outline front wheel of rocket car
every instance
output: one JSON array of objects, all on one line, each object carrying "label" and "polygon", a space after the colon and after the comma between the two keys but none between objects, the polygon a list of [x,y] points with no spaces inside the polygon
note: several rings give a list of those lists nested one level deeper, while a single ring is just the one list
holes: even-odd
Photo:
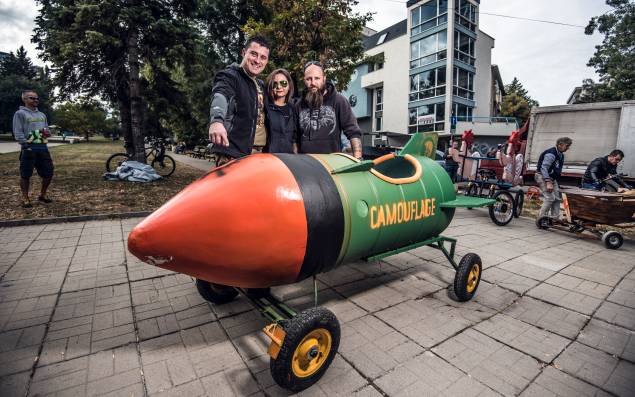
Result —
[{"label": "front wheel of rocket car", "polygon": [[235,299],[238,294],[238,291],[232,287],[219,284],[215,284],[201,279],[196,279],[196,285],[197,289],[200,295],[206,300],[216,304],[222,304],[227,303]]},{"label": "front wheel of rocket car", "polygon": [[294,317],[284,323],[285,336],[281,347],[276,359],[271,358],[270,365],[271,375],[278,385],[293,392],[298,392],[309,387],[318,381],[324,374],[334,358],[339,346],[340,338],[340,325],[335,315],[325,308],[317,307],[307,309],[299,313]]},{"label": "front wheel of rocket car", "polygon": [[469,301],[475,294],[481,278],[482,268],[482,263],[480,257],[474,253],[467,253],[461,260],[457,269],[454,281],[454,292],[458,301],[462,302]]},{"label": "front wheel of rocket car", "polygon": [[623,238],[621,234],[615,231],[607,231],[609,232],[605,232],[602,236],[602,240],[606,247],[610,249],[617,249],[621,247],[623,243]]},{"label": "front wheel of rocket car", "polygon": [[544,217],[539,217],[536,221],[536,226],[540,229],[546,230],[553,226],[553,222],[551,218],[547,216],[542,216]]}]

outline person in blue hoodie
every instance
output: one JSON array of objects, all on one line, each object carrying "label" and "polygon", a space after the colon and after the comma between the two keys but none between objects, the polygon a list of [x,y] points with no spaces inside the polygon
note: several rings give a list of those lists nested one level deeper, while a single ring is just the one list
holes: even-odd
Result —
[{"label": "person in blue hoodie", "polygon": [[20,184],[22,195],[22,207],[27,208],[32,207],[29,195],[30,181],[34,167],[42,179],[41,190],[38,200],[44,203],[51,203],[52,201],[47,195],[47,190],[53,177],[54,167],[47,145],[47,139],[50,135],[46,115],[38,110],[39,98],[37,92],[30,90],[22,91],[22,99],[24,103],[14,115],[13,120],[13,130],[14,138],[21,144],[20,161]]}]

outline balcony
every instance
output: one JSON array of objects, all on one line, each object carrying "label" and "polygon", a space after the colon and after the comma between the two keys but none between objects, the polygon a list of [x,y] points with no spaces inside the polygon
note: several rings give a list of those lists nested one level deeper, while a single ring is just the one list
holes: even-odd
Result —
[{"label": "balcony", "polygon": [[466,130],[472,129],[475,136],[508,136],[515,130],[519,128],[517,121],[514,117],[457,117],[456,134],[461,135]]},{"label": "balcony", "polygon": [[367,74],[363,75],[361,78],[361,88],[371,89],[383,85],[385,80],[385,74],[386,68],[381,68],[383,69],[376,70]]}]

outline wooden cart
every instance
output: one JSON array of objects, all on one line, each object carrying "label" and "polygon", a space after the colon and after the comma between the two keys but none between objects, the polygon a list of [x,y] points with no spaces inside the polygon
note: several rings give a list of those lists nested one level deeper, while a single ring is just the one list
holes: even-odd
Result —
[{"label": "wooden cart", "polygon": [[608,249],[618,249],[623,243],[623,236],[617,231],[600,231],[598,225],[617,225],[626,223],[635,222],[634,216],[635,210],[635,189],[625,193],[612,193],[576,188],[562,189],[562,197],[565,215],[565,219],[557,220],[547,217],[537,218],[536,225],[542,229],[554,228],[574,233],[589,232],[602,240]]}]

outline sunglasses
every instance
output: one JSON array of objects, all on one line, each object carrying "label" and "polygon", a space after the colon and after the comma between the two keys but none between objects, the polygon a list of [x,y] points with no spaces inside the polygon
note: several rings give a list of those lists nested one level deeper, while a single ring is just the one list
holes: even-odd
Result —
[{"label": "sunglasses", "polygon": [[280,80],[282,81],[274,81],[272,84],[272,88],[275,89],[279,87],[284,88],[286,88],[288,85],[288,81],[284,80]]},{"label": "sunglasses", "polygon": [[322,69],[324,69],[324,67],[321,62],[317,61],[308,61],[304,66],[303,70],[305,71],[308,67],[313,65],[317,66]]},{"label": "sunglasses", "polygon": [[39,101],[39,98],[37,97],[27,97],[28,99],[33,100]]}]

